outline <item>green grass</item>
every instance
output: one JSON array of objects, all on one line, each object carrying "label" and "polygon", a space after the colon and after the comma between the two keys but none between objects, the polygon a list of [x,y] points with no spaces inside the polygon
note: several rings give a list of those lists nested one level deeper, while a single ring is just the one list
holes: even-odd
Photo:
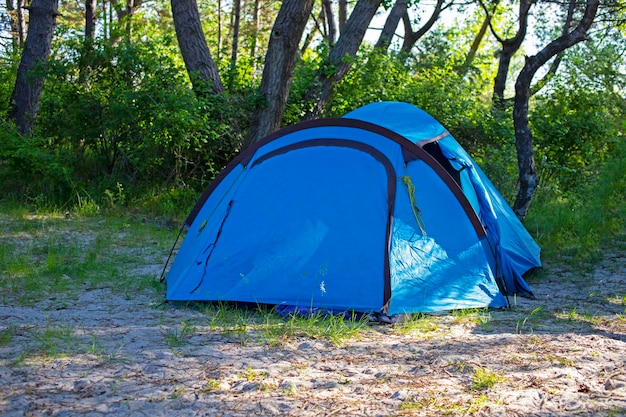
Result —
[{"label": "green grass", "polygon": [[289,317],[279,316],[273,309],[261,306],[257,309],[246,309],[238,308],[227,303],[206,306],[205,311],[209,329],[218,331],[243,343],[247,342],[249,338],[255,338],[273,346],[280,346],[297,337],[327,340],[336,345],[341,345],[347,341],[357,337],[366,331],[370,329],[367,318],[345,317],[341,315],[329,315],[316,314],[309,316],[294,315]]},{"label": "green grass", "polygon": [[196,327],[188,324],[183,321],[180,328],[167,329],[164,334],[165,340],[167,345],[172,348],[184,346],[188,343],[188,339],[196,332]]},{"label": "green grass", "polygon": [[[78,296],[81,291],[96,288],[106,288],[132,296],[137,292],[150,291],[156,302],[162,301],[165,285],[157,280],[166,257],[177,234],[181,219],[196,199],[192,193],[173,189],[140,198],[133,198],[120,185],[108,194],[108,200],[97,202],[88,195],[78,195],[70,208],[70,218],[66,219],[66,210],[49,206],[45,196],[39,196],[26,205],[12,201],[0,201],[0,301],[31,306],[50,297],[61,303]],[[597,178],[575,195],[556,195],[540,192],[533,203],[526,225],[542,246],[544,261],[573,269],[592,264],[600,259],[601,250],[612,241],[623,251],[626,240],[626,181],[626,145],[622,144],[614,158],[602,167]],[[185,346],[198,328],[206,328],[245,343],[252,339],[279,346],[295,338],[323,339],[339,345],[373,330],[366,321],[337,316],[279,317],[271,308],[256,311],[234,308],[228,305],[200,305],[204,312],[204,323],[182,323],[180,327],[164,330],[165,343],[174,348]],[[438,316],[411,315],[393,326],[392,331],[416,338],[437,337],[442,333],[439,329],[450,324],[468,324],[487,330],[495,324],[492,312],[486,309],[471,309],[452,312],[443,320]],[[498,320],[513,321],[511,326],[518,333],[530,333],[543,327],[547,321],[556,319],[575,323],[592,322],[598,319],[574,310],[567,313],[553,313],[539,307],[530,312],[497,313]],[[0,343],[11,343],[13,330],[7,329],[0,332]],[[44,340],[51,339],[63,346],[63,337],[41,335],[40,345],[46,351]],[[626,305],[626,297],[619,291],[610,301],[616,304]],[[530,280],[546,279],[546,272],[538,272]],[[624,313],[615,317],[623,321]],[[578,272],[573,279],[581,280]]]},{"label": "green grass", "polygon": [[13,339],[15,332],[14,326],[10,326],[6,328],[1,330],[0,331],[0,347],[8,345]]},{"label": "green grass", "polygon": [[475,367],[472,379],[471,389],[480,391],[482,390],[486,390],[493,387],[497,384],[506,381],[505,377],[499,373],[489,368]]},{"label": "green grass", "polygon": [[406,315],[403,320],[394,326],[394,332],[402,334],[412,335],[418,337],[427,338],[435,334],[440,327],[440,322],[438,318],[432,315],[418,314],[412,314],[410,315]]},{"label": "green grass", "polygon": [[622,242],[626,241],[626,162],[626,143],[621,141],[611,159],[599,167],[598,175],[574,193],[567,194],[557,194],[547,189],[540,189],[532,204],[525,226],[536,238],[542,249],[544,258],[555,259],[595,264],[601,259],[602,250],[612,245],[614,241]]},{"label": "green grass", "polygon": [[[0,218],[3,239],[0,243],[0,289],[5,299],[11,299],[22,305],[32,305],[53,294],[71,298],[76,296],[79,291],[88,288],[109,288],[115,291],[142,290],[150,288],[161,290],[163,286],[158,284],[158,269],[164,264],[164,257],[175,238],[175,230],[155,224],[146,224],[128,217],[112,216],[102,216],[84,217],[73,215],[67,220],[61,213],[37,214],[18,209],[4,211]],[[153,268],[146,269],[147,264]]]}]

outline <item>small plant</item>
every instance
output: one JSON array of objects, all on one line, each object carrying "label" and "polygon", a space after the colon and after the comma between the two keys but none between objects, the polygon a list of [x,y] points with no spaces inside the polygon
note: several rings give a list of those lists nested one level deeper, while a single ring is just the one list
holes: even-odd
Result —
[{"label": "small plant", "polygon": [[47,323],[43,330],[35,332],[34,336],[34,340],[36,344],[33,351],[39,353],[45,356],[53,357],[64,356],[76,352],[77,340],[74,334],[73,329],[69,326],[58,326]]},{"label": "small plant", "polygon": [[419,399],[411,398],[413,399],[403,401],[400,405],[400,410],[419,410],[426,409],[435,403],[435,398],[430,397],[426,399]]},{"label": "small plant", "polygon": [[565,367],[573,367],[575,362],[571,359],[563,357],[547,355],[546,357],[545,355],[545,359],[551,362],[555,362],[559,364],[560,366]]},{"label": "small plant", "polygon": [[116,189],[112,191],[108,189],[104,191],[108,201],[110,207],[115,207],[118,205],[124,205],[126,201],[126,196],[123,185],[119,181],[116,184]]},{"label": "small plant", "polygon": [[453,310],[451,314],[455,322],[460,323],[467,322],[482,326],[491,321],[491,314],[487,308],[475,308],[473,309],[467,309]]},{"label": "small plant", "polygon": [[484,394],[480,394],[479,396],[470,400],[469,405],[467,411],[467,413],[472,414],[477,413],[480,411],[490,403],[490,399]]},{"label": "small plant", "polygon": [[9,344],[13,339],[15,331],[14,326],[10,326],[5,329],[1,330],[0,331],[0,346],[5,346]]},{"label": "small plant", "polygon": [[472,379],[472,383],[471,388],[474,390],[485,390],[491,388],[497,384],[505,381],[506,380],[503,376],[489,368],[477,367],[474,370],[474,375]]},{"label": "small plant", "polygon": [[545,316],[545,313],[539,305],[531,311],[529,316],[524,317],[523,320],[518,320],[516,327],[516,334],[528,333],[532,333],[534,330],[534,325],[540,318]]},{"label": "small plant", "polygon": [[184,391],[184,387],[176,387],[173,391],[169,398],[171,399],[175,399],[179,398],[183,395]]},{"label": "small plant", "polygon": [[188,339],[196,330],[196,328],[187,324],[183,321],[180,329],[168,329],[165,333],[165,341],[169,347],[180,347],[188,343]]},{"label": "small plant", "polygon": [[456,360],[448,362],[447,366],[451,368],[452,368],[452,372],[463,373],[468,365],[465,361],[457,359]]},{"label": "small plant", "polygon": [[268,378],[269,374],[265,371],[258,371],[253,369],[251,365],[248,365],[244,371],[238,376],[243,379],[245,379],[247,382],[251,382],[257,380],[264,380]]},{"label": "small plant", "polygon": [[207,391],[216,391],[220,389],[220,382],[214,379],[207,379],[206,383],[204,386],[204,390]]},{"label": "small plant", "polygon": [[403,320],[394,326],[394,331],[403,334],[413,334],[426,335],[435,332],[439,329],[439,321],[433,316],[421,314],[411,314],[405,316]]},{"label": "small plant", "polygon": [[616,406],[612,408],[607,414],[608,417],[615,417],[624,415],[625,412],[626,414],[626,408],[621,408]]},{"label": "small plant", "polygon": [[[89,195],[83,196],[77,192],[76,194],[77,198],[76,205],[73,210],[75,214],[79,216],[90,217],[94,216],[99,213],[100,209],[99,205]],[[71,213],[68,214],[71,216]]]}]

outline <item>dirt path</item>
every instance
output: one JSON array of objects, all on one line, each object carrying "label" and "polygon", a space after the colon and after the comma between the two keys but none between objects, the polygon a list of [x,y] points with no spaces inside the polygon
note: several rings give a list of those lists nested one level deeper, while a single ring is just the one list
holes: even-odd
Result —
[{"label": "dirt path", "polygon": [[451,315],[423,318],[411,326],[397,327],[373,325],[357,339],[338,346],[324,340],[294,337],[275,344],[255,334],[254,329],[236,329],[226,332],[211,325],[210,317],[204,311],[162,305],[162,296],[149,291],[139,295],[125,295],[105,289],[86,289],[74,300],[51,299],[35,307],[16,307],[6,298],[0,306],[0,370],[0,416],[100,416],[244,416],[271,415],[292,416],[485,415],[504,416],[626,416],[626,263],[621,255],[611,253],[589,277],[563,269],[547,271],[541,281],[531,283],[538,300],[516,300],[512,310],[483,312],[471,316]]}]

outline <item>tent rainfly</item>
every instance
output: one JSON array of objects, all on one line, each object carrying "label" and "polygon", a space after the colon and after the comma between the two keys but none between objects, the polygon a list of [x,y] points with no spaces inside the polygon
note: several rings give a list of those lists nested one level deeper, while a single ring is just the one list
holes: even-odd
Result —
[{"label": "tent rainfly", "polygon": [[532,296],[532,291],[521,275],[540,264],[539,248],[497,190],[468,154],[440,123],[423,111],[408,103],[374,102],[341,117],[304,122],[284,128],[241,152],[209,185],[185,221],[187,232],[167,276],[167,301],[227,301],[392,315],[480,307],[507,307],[509,294]]}]

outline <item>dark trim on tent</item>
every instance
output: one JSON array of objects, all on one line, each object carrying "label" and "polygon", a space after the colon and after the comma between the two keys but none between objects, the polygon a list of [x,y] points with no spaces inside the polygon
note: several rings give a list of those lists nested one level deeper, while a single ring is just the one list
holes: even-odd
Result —
[{"label": "dark trim on tent", "polygon": [[458,185],[462,188],[461,181],[461,177],[460,172],[463,170],[456,170],[452,165],[450,161],[446,158],[441,149],[439,145],[438,141],[432,141],[424,144],[422,148],[425,150],[438,161],[441,166],[449,173]]},{"label": "dark trim on tent", "polygon": [[487,235],[482,224],[460,187],[449,173],[427,152],[419,146],[399,134],[379,125],[355,119],[343,118],[328,118],[306,121],[288,126],[271,134],[241,151],[215,178],[207,187],[186,219],[185,224],[189,227],[212,192],[233,168],[242,163],[245,169],[256,152],[265,145],[288,134],[307,129],[329,127],[345,127],[365,130],[378,134],[396,142],[402,147],[405,161],[420,159],[437,172],[457,198],[470,220],[478,236],[483,237]]},{"label": "dark trim on tent", "polygon": [[278,148],[256,159],[249,168],[249,170],[269,159],[295,150],[321,146],[332,147],[341,147],[355,149],[363,152],[373,157],[383,165],[387,174],[387,201],[388,213],[386,225],[385,242],[384,269],[384,277],[383,306],[387,305],[391,297],[390,261],[389,257],[391,245],[392,221],[395,210],[395,202],[397,187],[396,179],[397,174],[389,158],[377,149],[369,145],[353,140],[326,138],[305,140]]}]

